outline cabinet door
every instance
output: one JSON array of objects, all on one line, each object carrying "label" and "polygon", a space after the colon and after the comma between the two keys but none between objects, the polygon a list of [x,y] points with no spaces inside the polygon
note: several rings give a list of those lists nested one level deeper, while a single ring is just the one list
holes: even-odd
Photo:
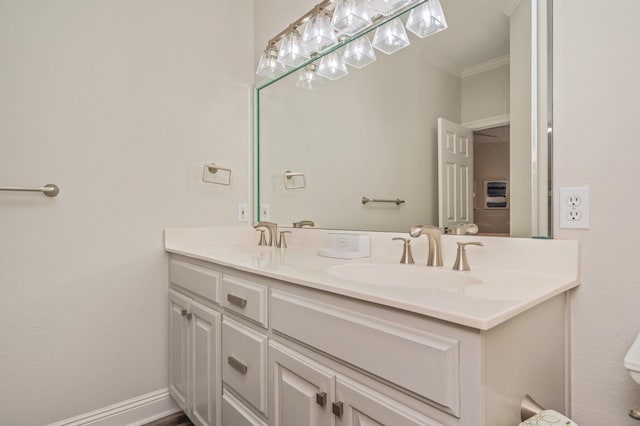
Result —
[{"label": "cabinet door", "polygon": [[272,386],[272,392],[270,392],[271,426],[332,426],[336,423],[331,412],[331,404],[334,400],[335,378],[334,372],[319,364],[276,342],[270,341],[269,346],[270,375]]},{"label": "cabinet door", "polygon": [[332,408],[336,416],[336,426],[443,426],[442,424],[419,413],[397,401],[392,399],[346,377],[339,376],[336,380],[336,402]]},{"label": "cabinet door", "polygon": [[213,426],[220,423],[221,413],[221,376],[219,368],[220,350],[219,342],[221,326],[221,315],[214,311],[196,302],[192,301],[190,305],[190,319],[191,337],[190,350],[191,380],[190,417],[194,424],[200,426]]},{"label": "cabinet door", "polygon": [[189,303],[190,299],[170,289],[169,294],[169,390],[171,395],[182,410],[189,414],[187,403],[189,396],[188,347],[189,343],[189,332],[187,316],[189,311]]},{"label": "cabinet door", "polygon": [[222,398],[222,426],[267,426],[263,421],[242,403],[232,395],[224,390]]}]

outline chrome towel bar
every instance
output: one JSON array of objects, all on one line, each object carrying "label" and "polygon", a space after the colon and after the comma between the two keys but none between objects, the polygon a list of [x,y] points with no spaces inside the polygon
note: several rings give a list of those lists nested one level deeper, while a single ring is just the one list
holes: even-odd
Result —
[{"label": "chrome towel bar", "polygon": [[45,195],[49,197],[54,197],[58,195],[60,191],[59,187],[54,184],[48,184],[43,187],[0,187],[0,191],[25,192],[41,192]]},{"label": "chrome towel bar", "polygon": [[366,204],[370,202],[383,203],[394,203],[398,206],[401,204],[405,203],[405,200],[397,199],[394,200],[390,199],[378,199],[366,197],[362,197],[362,204]]}]

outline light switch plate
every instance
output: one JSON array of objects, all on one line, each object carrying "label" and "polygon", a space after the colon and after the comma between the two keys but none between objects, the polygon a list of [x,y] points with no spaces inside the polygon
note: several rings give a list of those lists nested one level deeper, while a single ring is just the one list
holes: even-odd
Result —
[{"label": "light switch plate", "polygon": [[270,218],[270,205],[268,204],[261,204],[260,209],[260,220],[269,220]]},{"label": "light switch plate", "polygon": [[238,203],[237,210],[237,221],[240,222],[248,222],[248,206],[246,202],[242,202],[244,203]]}]

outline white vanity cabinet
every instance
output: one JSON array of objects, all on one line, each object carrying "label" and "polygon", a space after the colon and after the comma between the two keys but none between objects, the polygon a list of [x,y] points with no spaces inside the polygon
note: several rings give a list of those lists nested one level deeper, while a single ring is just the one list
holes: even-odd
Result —
[{"label": "white vanity cabinet", "polygon": [[[402,310],[274,279],[232,268],[172,254],[170,265],[170,329],[171,359],[170,386],[171,394],[195,423],[229,426],[375,426],[511,426],[519,423],[519,407],[524,394],[531,394],[542,404],[561,411],[565,409],[566,294],[562,293],[488,330],[480,330]],[[202,315],[201,309],[210,314],[211,334],[198,334],[198,328],[185,317]],[[212,365],[203,366],[196,361],[203,346],[209,348]],[[206,412],[212,414],[213,424],[198,419]],[[209,383],[208,403],[203,400],[204,383]],[[205,337],[210,340],[202,346],[191,343]]]},{"label": "white vanity cabinet", "polygon": [[[214,426],[220,424],[221,406],[221,378],[219,361],[220,357],[221,313],[204,304],[206,303],[211,304],[212,300],[204,298],[203,304],[195,300],[196,294],[190,297],[185,290],[200,282],[217,283],[219,274],[181,262],[172,262],[170,275],[172,286],[184,286],[181,293],[173,289],[169,289],[169,391],[182,410],[188,415],[194,424],[201,426]],[[211,295],[206,290],[204,294]]]},{"label": "white vanity cabinet", "polygon": [[381,425],[438,426],[440,423],[421,414],[401,403],[332,370],[277,342],[271,341],[269,350],[272,385],[269,404],[273,408],[270,426],[295,426],[306,425],[323,426],[342,425],[346,426]]}]

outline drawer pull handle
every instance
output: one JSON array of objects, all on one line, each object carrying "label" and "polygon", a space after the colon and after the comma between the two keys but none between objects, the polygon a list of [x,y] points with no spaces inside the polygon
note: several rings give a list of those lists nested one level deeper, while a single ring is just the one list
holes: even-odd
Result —
[{"label": "drawer pull handle", "polygon": [[246,374],[248,370],[248,366],[246,364],[232,356],[228,356],[228,364],[242,374]]},{"label": "drawer pull handle", "polygon": [[247,305],[247,300],[238,296],[236,296],[232,294],[227,294],[227,299],[230,303],[243,308]]},{"label": "drawer pull handle", "polygon": [[327,393],[325,392],[318,392],[320,393],[316,393],[316,403],[321,406],[323,407],[326,405],[327,401]]},{"label": "drawer pull handle", "polygon": [[336,402],[332,403],[332,412],[335,416],[340,417],[342,416],[343,412],[343,402],[339,401],[340,402]]}]

